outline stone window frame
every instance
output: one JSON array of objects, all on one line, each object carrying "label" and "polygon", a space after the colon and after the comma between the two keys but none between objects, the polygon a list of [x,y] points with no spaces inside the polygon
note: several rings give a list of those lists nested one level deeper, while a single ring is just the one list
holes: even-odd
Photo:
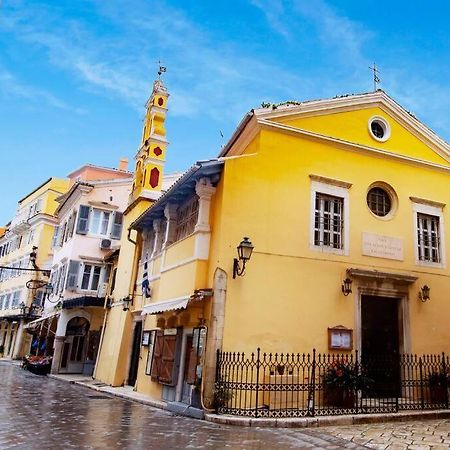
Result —
[{"label": "stone window frame", "polygon": [[[413,200],[413,222],[414,244],[415,265],[439,268],[446,268],[445,240],[445,226],[443,210],[443,206],[441,206],[417,202]],[[439,254],[439,261],[425,260],[419,258],[419,240],[418,219],[420,215],[434,217],[438,219],[439,228],[438,232],[439,246],[438,250]]]},{"label": "stone window frame", "polygon": [[[316,251],[333,254],[347,256],[349,255],[349,235],[350,209],[349,190],[351,183],[344,183],[337,180],[328,179],[321,177],[316,177],[310,176],[311,180],[310,203],[310,249]],[[328,246],[315,244],[315,233],[316,197],[321,194],[332,197],[341,198],[343,201],[341,236],[342,248],[335,248]]]}]

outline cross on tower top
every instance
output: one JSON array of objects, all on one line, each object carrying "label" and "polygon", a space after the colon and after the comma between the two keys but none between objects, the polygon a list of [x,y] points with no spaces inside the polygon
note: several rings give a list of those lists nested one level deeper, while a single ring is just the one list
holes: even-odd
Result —
[{"label": "cross on tower top", "polygon": [[158,73],[158,78],[160,79],[162,74],[166,72],[167,71],[166,67],[162,65],[160,60],[156,63],[158,63],[159,69],[157,73]]},{"label": "cross on tower top", "polygon": [[378,84],[381,83],[381,78],[380,80],[379,73],[380,73],[376,66],[375,61],[373,64],[373,67],[369,66],[369,69],[373,71],[373,75],[374,91],[377,91],[378,87]]}]

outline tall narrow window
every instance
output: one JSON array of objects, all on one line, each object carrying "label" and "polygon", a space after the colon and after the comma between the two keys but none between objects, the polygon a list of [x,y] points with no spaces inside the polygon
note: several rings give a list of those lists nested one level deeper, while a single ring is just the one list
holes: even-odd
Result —
[{"label": "tall narrow window", "polygon": [[198,197],[196,196],[190,199],[179,207],[177,214],[177,232],[176,239],[177,241],[193,233],[198,218],[199,204]]},{"label": "tall narrow window", "polygon": [[110,218],[111,214],[109,211],[105,211],[97,209],[94,209],[93,212],[90,223],[89,228],[90,233],[98,235],[105,236],[108,234]]},{"label": "tall narrow window", "polygon": [[86,290],[90,290],[95,291],[98,289],[102,268],[102,266],[100,266],[89,264],[85,264],[83,272],[81,285],[81,289]]},{"label": "tall narrow window", "polygon": [[314,245],[324,247],[330,247],[334,249],[343,249],[343,210],[344,202],[343,198],[333,196],[320,193],[316,193],[315,204],[314,229]]},{"label": "tall narrow window", "polygon": [[425,261],[437,263],[441,263],[440,236],[440,228],[439,217],[421,213],[417,213],[417,241],[418,259],[421,261]]}]

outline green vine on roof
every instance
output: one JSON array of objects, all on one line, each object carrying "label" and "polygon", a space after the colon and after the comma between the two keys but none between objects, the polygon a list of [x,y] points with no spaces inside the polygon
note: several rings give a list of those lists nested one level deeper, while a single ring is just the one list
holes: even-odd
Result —
[{"label": "green vine on roof", "polygon": [[270,108],[270,107],[274,110],[281,106],[297,106],[302,104],[302,103],[297,101],[291,100],[287,101],[277,103],[263,102],[261,104],[262,109],[263,108]]}]

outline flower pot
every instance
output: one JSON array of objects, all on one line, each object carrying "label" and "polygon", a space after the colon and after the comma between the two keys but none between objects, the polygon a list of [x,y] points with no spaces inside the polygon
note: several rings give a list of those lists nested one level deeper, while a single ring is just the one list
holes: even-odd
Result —
[{"label": "flower pot", "polygon": [[430,402],[433,403],[445,403],[447,399],[447,388],[444,386],[434,386],[430,387]]},{"label": "flower pot", "polygon": [[325,389],[324,395],[325,405],[343,408],[353,408],[355,404],[355,391],[342,387],[338,387],[330,386]]}]

